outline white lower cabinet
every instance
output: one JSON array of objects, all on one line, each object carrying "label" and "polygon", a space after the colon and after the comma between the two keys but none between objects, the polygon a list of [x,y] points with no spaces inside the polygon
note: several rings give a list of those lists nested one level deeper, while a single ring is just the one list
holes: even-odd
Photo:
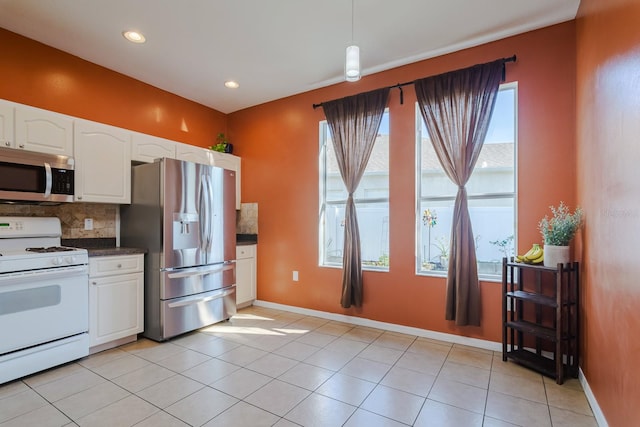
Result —
[{"label": "white lower cabinet", "polygon": [[244,245],[236,247],[236,304],[239,308],[246,306],[251,305],[256,298],[257,282],[257,245]]},{"label": "white lower cabinet", "polygon": [[100,346],[99,351],[110,347],[108,343],[114,342],[113,346],[121,344],[119,340],[132,337],[131,341],[135,340],[137,334],[144,330],[144,263],[143,254],[113,256],[89,257],[89,327],[90,347]]}]

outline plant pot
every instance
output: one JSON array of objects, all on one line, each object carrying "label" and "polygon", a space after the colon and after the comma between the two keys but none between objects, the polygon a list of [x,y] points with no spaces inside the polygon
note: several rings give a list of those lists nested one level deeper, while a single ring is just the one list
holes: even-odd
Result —
[{"label": "plant pot", "polygon": [[544,245],[543,249],[544,251],[544,259],[543,266],[548,267],[556,268],[558,263],[566,264],[566,263],[570,262],[570,246],[564,246]]},{"label": "plant pot", "polygon": [[226,143],[224,150],[225,153],[232,154],[233,152],[233,144],[229,143]]}]

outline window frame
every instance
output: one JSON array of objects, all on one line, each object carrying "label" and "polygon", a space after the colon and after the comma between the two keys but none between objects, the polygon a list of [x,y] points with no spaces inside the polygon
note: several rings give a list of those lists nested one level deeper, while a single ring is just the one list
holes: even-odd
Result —
[{"label": "window frame", "polygon": [[[328,124],[326,120],[319,121],[319,195],[318,228],[318,266],[330,268],[343,268],[342,261],[338,262],[326,262],[326,252],[324,234],[325,236],[326,212],[332,206],[344,206],[348,199],[344,199],[327,201],[327,147],[329,128]],[[357,210],[359,204],[364,204],[387,203],[387,218],[389,218],[391,209],[390,204],[390,192],[388,187],[390,182],[391,168],[389,163],[389,171],[387,171],[387,197],[359,198],[354,198],[354,202]],[[361,264],[362,269],[366,271],[388,272],[390,269],[390,254],[387,252],[388,266],[376,266],[368,264]],[[388,116],[390,122],[390,112],[389,107],[385,107],[384,114]],[[390,246],[390,234],[387,240],[388,245]],[[390,232],[388,223],[387,233],[391,233]],[[389,133],[389,147],[390,145],[390,132]],[[389,150],[386,155],[389,156]],[[362,237],[362,229],[360,233]]]},{"label": "window frame", "polygon": [[[421,276],[446,278],[448,274],[447,270],[428,270],[422,268],[422,254],[421,250],[422,240],[422,212],[421,205],[424,201],[449,202],[455,203],[456,195],[422,197],[422,126],[423,120],[418,105],[416,101],[415,130],[416,139],[415,150],[416,167],[415,180],[415,264],[416,275]],[[468,194],[468,200],[513,199],[513,238],[513,249],[517,249],[518,233],[518,133],[518,81],[500,84],[499,91],[514,90],[514,131],[513,192],[501,192]],[[490,282],[501,282],[501,271],[494,274],[478,274],[479,280]]]}]

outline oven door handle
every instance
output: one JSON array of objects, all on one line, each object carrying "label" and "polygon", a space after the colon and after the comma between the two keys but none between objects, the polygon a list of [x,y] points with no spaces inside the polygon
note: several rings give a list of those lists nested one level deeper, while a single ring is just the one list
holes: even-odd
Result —
[{"label": "oven door handle", "polygon": [[17,281],[23,281],[27,279],[49,278],[54,279],[62,277],[66,278],[68,277],[82,275],[88,275],[88,269],[86,265],[78,265],[80,266],[58,267],[60,268],[26,271],[6,273],[0,274],[0,284],[3,285],[10,284]]},{"label": "oven door handle", "polygon": [[222,298],[227,296],[234,292],[234,289],[230,289],[228,290],[224,290],[219,292],[214,295],[206,296],[207,297],[200,296],[196,296],[184,299],[168,304],[168,308],[173,308],[191,305],[208,302],[213,300]]},{"label": "oven door handle", "polygon": [[52,183],[52,170],[50,164],[46,162],[44,162],[45,174],[45,188],[44,197],[47,198],[51,195]]}]

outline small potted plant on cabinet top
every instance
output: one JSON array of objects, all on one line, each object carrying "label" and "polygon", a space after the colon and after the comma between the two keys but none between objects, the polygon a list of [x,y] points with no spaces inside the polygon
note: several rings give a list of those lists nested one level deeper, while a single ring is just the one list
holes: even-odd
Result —
[{"label": "small potted plant on cabinet top", "polygon": [[233,146],[226,137],[224,133],[218,133],[216,140],[216,144],[209,147],[211,150],[226,153],[231,154],[233,150]]},{"label": "small potted plant on cabinet top", "polygon": [[583,223],[583,213],[580,207],[576,208],[573,214],[571,214],[568,207],[562,201],[558,207],[550,206],[553,216],[549,219],[546,215],[538,224],[539,229],[543,238],[544,246],[544,266],[549,267],[556,267],[558,263],[564,264],[570,262],[569,244]]}]

